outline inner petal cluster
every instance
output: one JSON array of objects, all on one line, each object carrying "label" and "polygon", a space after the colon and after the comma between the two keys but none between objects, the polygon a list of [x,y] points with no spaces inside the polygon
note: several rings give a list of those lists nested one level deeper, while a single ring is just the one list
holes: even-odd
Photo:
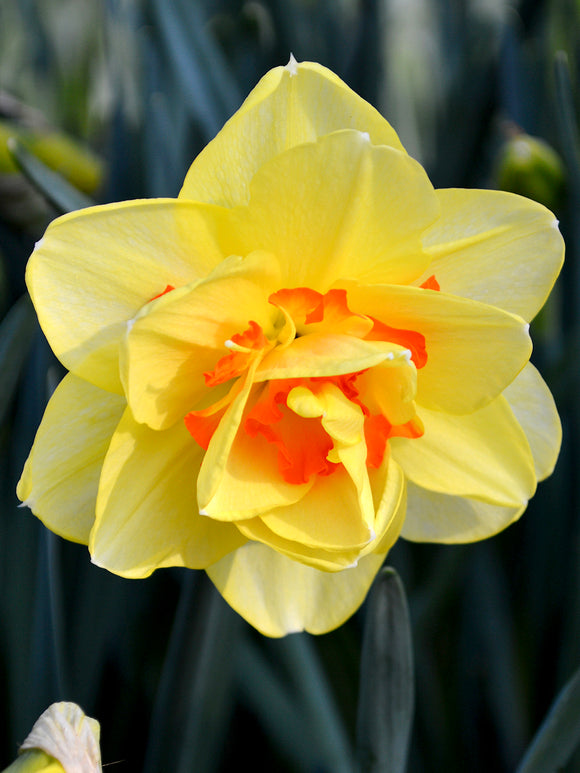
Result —
[{"label": "inner petal cluster", "polygon": [[[416,371],[426,364],[427,354],[424,336],[419,332],[394,328],[375,318],[353,312],[349,309],[346,289],[332,289],[323,294],[309,288],[281,288],[267,299],[280,313],[273,337],[268,337],[257,322],[249,319],[248,327],[224,343],[228,351],[204,376],[207,387],[219,389],[219,395],[208,407],[188,413],[184,421],[189,433],[206,451],[221,420],[232,402],[247,385],[248,378],[253,381],[240,429],[248,437],[268,443],[276,450],[279,474],[287,483],[299,485],[311,482],[313,477],[331,475],[348,464],[355,451],[367,467],[378,468],[382,463],[390,436],[415,438],[423,434],[422,424],[415,412]],[[304,359],[302,376],[261,380],[256,375],[258,367],[268,369],[269,357],[293,346],[301,337],[326,335],[395,344],[398,356],[387,350],[379,367],[321,376],[312,374],[317,365]]]}]

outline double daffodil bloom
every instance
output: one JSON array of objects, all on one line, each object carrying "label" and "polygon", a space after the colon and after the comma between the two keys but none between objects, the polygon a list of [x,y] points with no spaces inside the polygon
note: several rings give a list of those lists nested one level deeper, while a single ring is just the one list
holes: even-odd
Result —
[{"label": "double daffodil bloom", "polygon": [[405,152],[390,125],[328,69],[292,60],[266,74],[239,110],[191,165],[178,199],[134,201],[91,208],[55,219],[30,258],[26,279],[44,332],[57,356],[70,371],[51,398],[17,491],[20,497],[49,528],[68,539],[88,544],[94,563],[120,575],[139,579],[166,565],[203,568],[230,605],[267,636],[302,630],[321,633],[338,626],[357,609],[396,538],[454,543],[478,540],[498,532],[520,516],[540,480],[553,470],[560,443],[560,424],[550,393],[531,363],[528,323],[544,303],[562,264],[563,245],[554,216],[540,205],[514,195],[490,191],[434,190],[423,168]]}]

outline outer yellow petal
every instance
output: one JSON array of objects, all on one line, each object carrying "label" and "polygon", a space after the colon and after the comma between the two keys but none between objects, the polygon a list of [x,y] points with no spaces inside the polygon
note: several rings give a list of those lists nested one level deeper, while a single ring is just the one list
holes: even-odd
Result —
[{"label": "outer yellow petal", "polygon": [[518,519],[525,509],[525,504],[518,507],[505,507],[458,496],[454,496],[427,490],[408,482],[407,491],[407,515],[400,535],[409,540],[421,542],[434,542],[451,544],[473,542],[493,536]]},{"label": "outer yellow petal", "polygon": [[90,537],[89,547],[94,563],[120,575],[131,578],[147,577],[157,568],[168,566],[186,566],[192,568],[204,568],[246,541],[235,527],[213,521],[198,514],[195,489],[203,451],[193,440],[182,423],[160,433],[136,423],[127,409],[113,437],[103,467],[97,503],[97,518]]},{"label": "outer yellow petal", "polygon": [[505,391],[504,395],[527,437],[534,460],[536,475],[539,480],[543,480],[552,473],[557,460],[562,438],[562,428],[554,401],[549,389],[534,366],[530,362]]},{"label": "outer yellow petal", "polygon": [[377,537],[367,548],[356,566],[330,573],[305,565],[275,551],[263,544],[251,542],[218,562],[207,570],[209,576],[229,604],[251,624],[267,636],[282,636],[288,633],[305,630],[315,634],[327,632],[337,627],[355,612],[363,601],[375,575],[384,561],[384,557],[397,538],[404,519],[406,502],[404,479],[398,466],[392,462],[372,474],[376,485]]},{"label": "outer yellow petal", "polygon": [[321,571],[297,562],[260,543],[250,542],[207,569],[208,575],[230,606],[263,634],[272,637],[279,637],[304,630],[314,634],[326,633],[338,627],[355,612],[364,600],[372,582],[384,560],[384,554],[371,554],[363,558],[356,567],[332,573]]},{"label": "outer yellow petal", "polygon": [[417,374],[417,402],[426,407],[456,413],[467,413],[481,407],[501,393],[513,380],[529,359],[531,347],[527,324],[520,318],[495,307],[444,293],[415,287],[371,286],[341,281],[341,286],[347,288],[349,309],[372,316],[396,328],[417,331],[425,336],[428,359],[426,364]]},{"label": "outer yellow petal", "polygon": [[425,433],[420,439],[392,438],[390,442],[393,456],[400,464],[409,480],[425,488],[442,493],[468,497],[504,507],[520,508],[530,499],[537,487],[532,455],[525,435],[515,418],[505,398],[501,396],[484,408],[470,415],[457,416],[421,408],[418,413],[424,425]]},{"label": "outer yellow petal", "polygon": [[118,347],[128,322],[144,304],[163,291],[167,285],[180,286],[204,276],[223,258],[209,229],[213,220],[204,217],[204,208],[174,200],[150,200],[107,205],[74,212],[52,222],[32,255],[27,268],[27,284],[43,329],[53,350],[69,370],[102,388],[122,393],[118,369]]},{"label": "outer yellow petal", "polygon": [[291,61],[288,66],[275,68],[265,75],[247,98],[241,107],[195,160],[187,175],[180,197],[228,206],[246,203],[248,199],[249,182],[262,165],[283,151],[337,130],[349,128],[369,133],[372,142],[377,145],[387,145],[403,150],[399,139],[390,125],[374,108],[355,93],[331,71],[317,64],[306,62],[299,64]]},{"label": "outer yellow petal", "polygon": [[208,391],[203,374],[213,369],[219,359],[229,354],[226,342],[235,334],[247,330],[250,319],[260,324],[266,335],[273,335],[272,321],[279,313],[267,300],[277,278],[276,261],[272,256],[255,253],[245,258],[232,256],[223,261],[206,279],[187,287],[168,293],[143,310],[130,327],[121,355],[123,383],[130,407],[137,421],[146,423],[154,429],[164,429],[184,417]]},{"label": "outer yellow petal", "polygon": [[17,489],[18,496],[51,530],[67,539],[87,544],[94,520],[97,490],[102,464],[113,433],[127,405],[122,397],[102,390],[68,373],[53,394],[47,407]]},{"label": "outer yellow petal", "polygon": [[314,143],[296,147],[273,159],[259,169],[252,181],[250,204],[231,211],[231,227],[223,227],[222,249],[227,253],[245,254],[252,249],[264,249],[277,255],[282,269],[282,287],[306,286],[324,292],[338,279],[348,277],[367,282],[409,283],[419,277],[431,262],[421,245],[422,232],[438,217],[439,204],[427,175],[419,164],[404,153],[389,147],[372,145],[365,134],[348,130],[325,136]]},{"label": "outer yellow petal", "polygon": [[531,320],[544,303],[560,270],[564,254],[564,242],[557,228],[557,222],[553,214],[540,204],[514,194],[496,191],[443,189],[436,192],[441,203],[441,217],[425,236],[424,245],[434,259],[427,273],[434,274],[445,292],[455,293],[503,308]]}]

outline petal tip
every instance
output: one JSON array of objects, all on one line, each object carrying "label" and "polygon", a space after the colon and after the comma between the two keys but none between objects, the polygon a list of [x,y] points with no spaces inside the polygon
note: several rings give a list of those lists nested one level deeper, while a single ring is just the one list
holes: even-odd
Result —
[{"label": "petal tip", "polygon": [[102,563],[91,553],[90,556],[90,561],[91,563],[99,568],[103,568],[104,569],[106,568],[104,564]]},{"label": "petal tip", "polygon": [[285,68],[288,72],[291,77],[298,75],[298,63],[293,54],[294,53],[290,53],[290,57],[288,62]]}]

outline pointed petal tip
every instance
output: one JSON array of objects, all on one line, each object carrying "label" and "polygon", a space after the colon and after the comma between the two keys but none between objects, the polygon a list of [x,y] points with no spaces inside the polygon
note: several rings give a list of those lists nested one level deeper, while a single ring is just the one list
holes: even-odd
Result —
[{"label": "pointed petal tip", "polygon": [[291,77],[297,75],[298,71],[298,63],[293,54],[294,53],[290,53],[290,57],[288,62],[285,68],[289,73]]}]

